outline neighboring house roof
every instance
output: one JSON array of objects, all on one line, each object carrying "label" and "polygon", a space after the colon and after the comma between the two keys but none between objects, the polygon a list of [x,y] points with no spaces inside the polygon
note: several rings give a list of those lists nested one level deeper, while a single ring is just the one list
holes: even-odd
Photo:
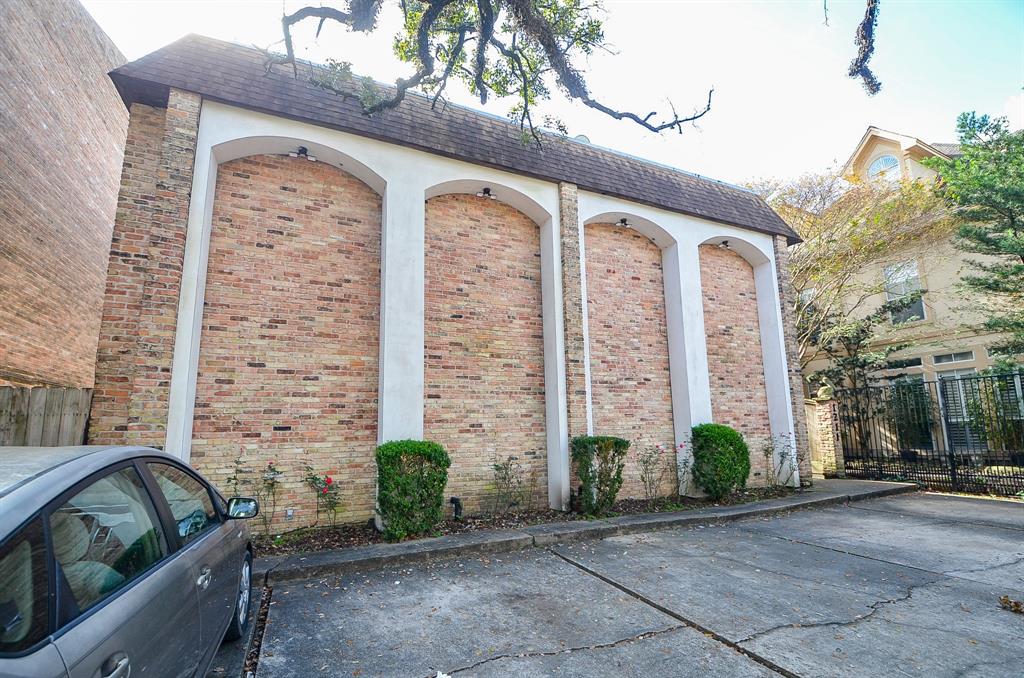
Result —
[{"label": "neighboring house roof", "polygon": [[947,159],[961,154],[959,144],[951,143],[940,143],[930,144],[916,137],[869,126],[861,138],[856,148],[844,165],[842,171],[844,175],[851,173],[856,160],[866,149],[871,139],[880,138],[898,143],[903,151],[908,151],[916,147],[931,155],[941,156]]},{"label": "neighboring house roof", "polygon": [[935,148],[945,155],[951,158],[958,157],[963,154],[959,143],[932,143],[931,146]]},{"label": "neighboring house roof", "polygon": [[110,73],[126,104],[137,102],[160,106],[166,105],[168,87],[194,92],[212,100],[277,115],[541,179],[575,183],[580,189],[606,194],[676,212],[771,234],[786,236],[790,243],[800,242],[799,236],[757,194],[742,188],[545,132],[543,145],[524,144],[518,124],[460,106],[440,105],[433,111],[430,99],[420,95],[408,96],[396,109],[370,117],[364,114],[360,102],[328,92],[309,80],[315,66],[300,62],[296,78],[290,66],[268,68],[262,51],[192,34]]}]

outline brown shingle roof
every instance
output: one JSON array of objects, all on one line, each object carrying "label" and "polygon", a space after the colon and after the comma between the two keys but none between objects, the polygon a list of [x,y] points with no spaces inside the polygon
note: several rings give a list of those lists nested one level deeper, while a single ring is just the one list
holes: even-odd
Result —
[{"label": "brown shingle roof", "polygon": [[960,144],[956,143],[933,143],[928,144],[942,153],[952,158],[962,155]]},{"label": "brown shingle roof", "polygon": [[289,67],[277,66],[267,71],[264,54],[257,50],[200,36],[191,35],[113,71],[111,77],[128,105],[134,101],[165,106],[168,86],[194,92],[212,100],[295,119],[478,164],[551,181],[575,182],[581,188],[673,211],[788,238],[792,244],[800,238],[759,196],[740,188],[551,134],[546,135],[542,147],[522,142],[519,128],[507,121],[463,107],[450,105],[432,110],[429,98],[409,95],[398,108],[372,117],[364,115],[358,101],[330,93],[310,82],[311,64],[300,64],[297,79]]}]

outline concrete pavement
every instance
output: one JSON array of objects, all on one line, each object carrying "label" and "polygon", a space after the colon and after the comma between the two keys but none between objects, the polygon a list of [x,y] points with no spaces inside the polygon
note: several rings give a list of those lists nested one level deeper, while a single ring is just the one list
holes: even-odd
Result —
[{"label": "concrete pavement", "polygon": [[428,676],[440,671],[459,676],[869,676],[1020,676],[1024,662],[1024,618],[999,608],[1000,594],[1024,600],[1024,503],[915,494],[705,527],[687,527],[444,561],[276,583],[257,678],[304,676]]}]

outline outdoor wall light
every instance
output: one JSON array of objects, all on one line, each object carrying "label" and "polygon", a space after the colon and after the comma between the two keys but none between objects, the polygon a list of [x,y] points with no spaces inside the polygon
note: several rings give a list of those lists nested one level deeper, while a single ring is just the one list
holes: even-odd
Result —
[{"label": "outdoor wall light", "polygon": [[618,224],[620,227],[627,228],[631,228],[631,224],[628,222],[627,218],[624,217],[619,220]]},{"label": "outdoor wall light", "polygon": [[496,197],[491,191],[490,187],[483,187],[482,190],[476,193],[477,197],[485,198],[496,199]]},{"label": "outdoor wall light", "polygon": [[729,243],[728,245],[728,240],[723,240],[717,247],[724,250],[729,250],[730,248]]},{"label": "outdoor wall light", "polygon": [[295,151],[290,151],[288,154],[289,157],[295,158],[302,157],[312,162],[316,162],[317,160],[316,156],[309,155],[307,147],[301,146]]}]

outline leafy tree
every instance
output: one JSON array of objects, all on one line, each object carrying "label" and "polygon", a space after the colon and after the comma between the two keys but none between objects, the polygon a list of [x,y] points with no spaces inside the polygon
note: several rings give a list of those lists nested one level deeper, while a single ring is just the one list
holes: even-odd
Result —
[{"label": "leafy tree", "polygon": [[961,287],[986,316],[983,326],[989,331],[1006,333],[1006,338],[991,347],[994,352],[1005,356],[1024,354],[1024,130],[1011,132],[1006,119],[966,112],[958,116],[957,125],[962,154],[951,159],[931,158],[924,162],[942,176],[938,192],[956,207],[956,216],[959,226],[955,243],[966,252],[987,255],[990,259],[968,261],[973,273],[961,278]]},{"label": "leafy tree", "polygon": [[[403,12],[405,26],[394,42],[396,56],[415,67],[414,75],[396,80],[394,89],[379,88],[369,78],[354,83],[348,62],[331,61],[317,82],[330,91],[359,99],[368,115],[396,107],[411,88],[433,94],[435,105],[452,78],[463,81],[484,105],[490,96],[514,96],[519,100],[510,113],[524,131],[524,137],[540,141],[532,114],[536,102],[550,98],[553,85],[566,96],[618,120],[627,120],[653,132],[673,130],[681,133],[683,126],[710,112],[712,89],[705,102],[688,114],[680,115],[670,103],[667,116],[654,111],[645,114],[616,110],[593,95],[577,62],[596,51],[606,49],[599,0],[396,0]],[[297,73],[292,27],[310,18],[318,21],[317,36],[328,20],[368,34],[378,28],[378,16],[384,0],[350,0],[337,2],[338,7],[309,5],[282,17],[284,55],[267,54],[269,62],[291,64]],[[869,94],[875,94],[881,86],[867,65],[873,53],[879,0],[866,0],[866,12],[854,35],[858,52],[849,69],[848,76],[862,79]],[[565,129],[558,121],[546,120],[546,124]]]},{"label": "leafy tree", "polygon": [[789,261],[793,285],[800,293],[793,310],[796,318],[798,355],[802,369],[819,356],[823,333],[830,332],[847,317],[863,315],[870,300],[885,291],[883,277],[865,278],[864,271],[896,258],[909,246],[926,255],[930,248],[937,248],[951,236],[951,224],[944,201],[922,182],[855,182],[832,172],[819,175],[808,175],[792,182],[762,181],[752,186],[799,234],[804,242],[792,248]]},{"label": "leafy tree", "polygon": [[861,389],[873,385],[879,380],[877,372],[899,366],[891,355],[909,347],[911,342],[883,342],[892,318],[911,307],[920,299],[922,291],[885,303],[866,315],[859,317],[852,317],[844,313],[833,313],[827,317],[815,342],[816,349],[828,357],[830,364],[812,375],[811,379],[822,382],[835,388]]}]

